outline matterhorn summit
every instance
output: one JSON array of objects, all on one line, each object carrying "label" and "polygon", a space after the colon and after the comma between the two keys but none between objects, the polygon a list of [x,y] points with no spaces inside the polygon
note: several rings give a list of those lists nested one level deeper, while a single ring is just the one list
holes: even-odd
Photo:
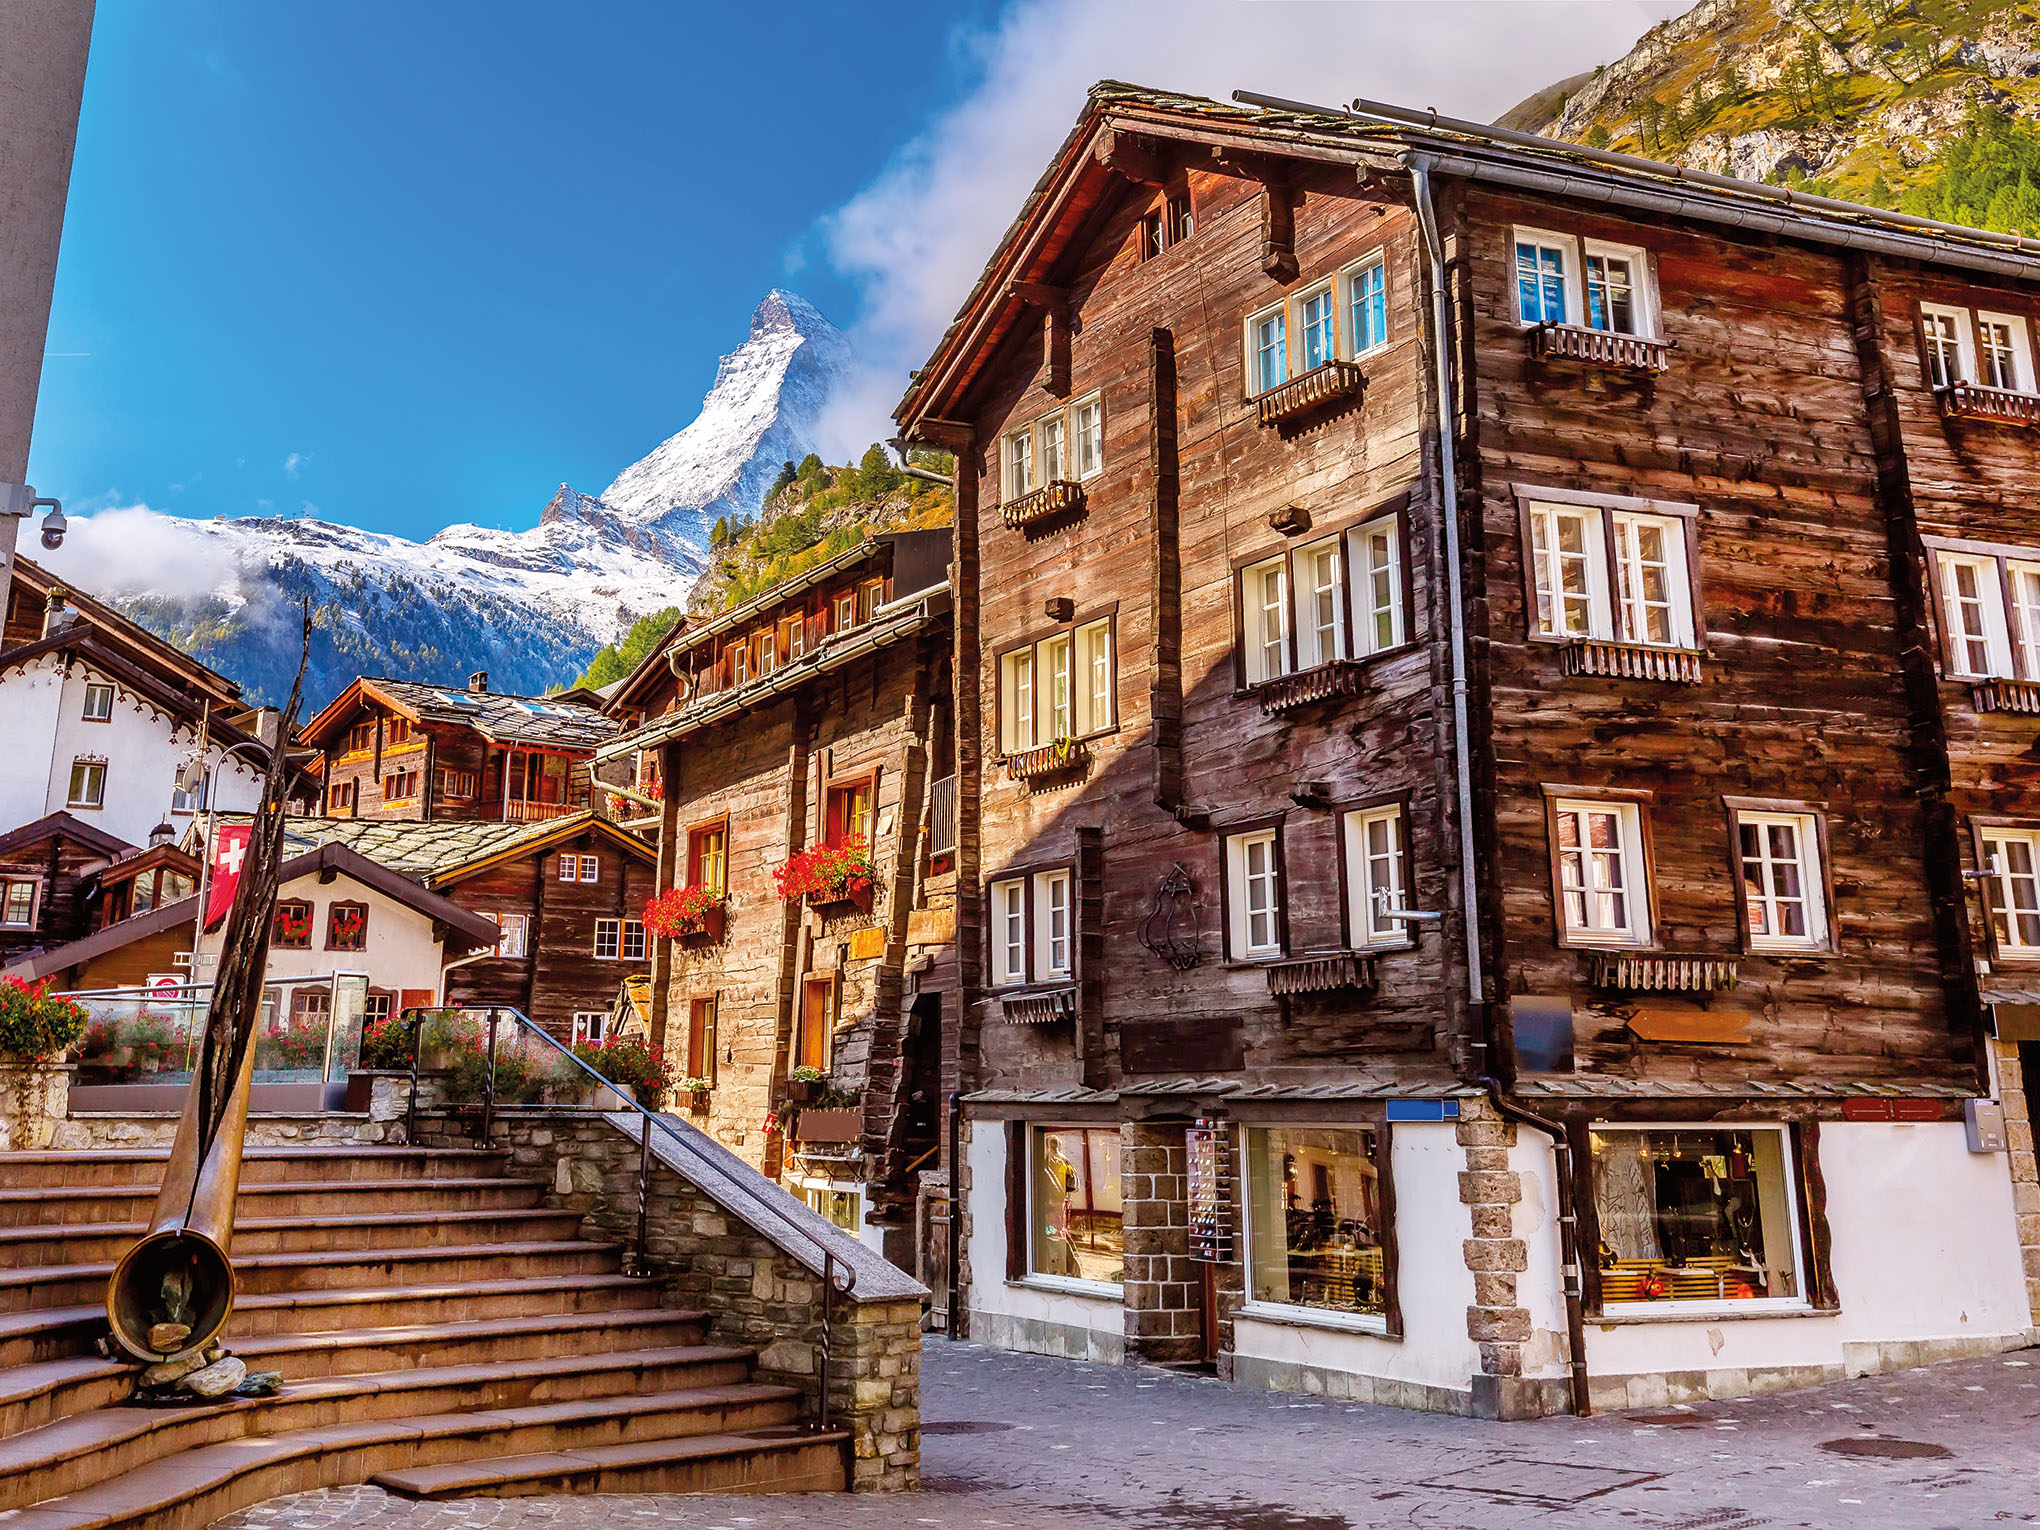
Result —
[{"label": "matterhorn summit", "polygon": [[572,679],[598,647],[616,640],[637,617],[680,604],[707,563],[710,528],[724,514],[756,515],[781,465],[812,452],[814,423],[851,362],[846,339],[797,294],[775,289],[754,309],[745,341],[720,360],[717,376],[694,419],[592,497],[563,482],[528,530],[454,524],[419,542],[312,519],[148,517],[152,531],[203,550],[202,566],[219,571],[207,589],[95,588],[89,522],[52,566],[273,701],[288,690],[282,615],[303,596],[312,599],[316,623],[308,693],[321,702],[361,673],[457,684],[472,669],[487,668],[502,689],[535,693]]}]

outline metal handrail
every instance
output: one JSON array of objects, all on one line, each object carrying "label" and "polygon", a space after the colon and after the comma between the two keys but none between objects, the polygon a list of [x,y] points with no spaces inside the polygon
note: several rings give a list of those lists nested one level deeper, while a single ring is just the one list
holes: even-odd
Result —
[{"label": "metal handrail", "polygon": [[[563,1056],[600,1088],[605,1089],[641,1118],[637,1227],[631,1256],[623,1272],[635,1278],[650,1278],[657,1273],[648,1256],[651,1131],[655,1125],[676,1141],[684,1141],[684,1131],[638,1102],[633,1091],[608,1079],[543,1027],[512,1006],[491,1006],[488,1010],[489,1042],[480,1145],[487,1148],[495,1110],[496,1042],[499,1019],[505,1014]],[[817,1430],[827,1429],[834,1296],[851,1296],[857,1284],[856,1268],[839,1262],[832,1250],[796,1232],[792,1235],[811,1245],[819,1260],[807,1258],[792,1249],[785,1250],[821,1277],[822,1310],[818,1360]],[[411,1037],[411,1082],[406,1118],[406,1141],[414,1144],[422,1022],[427,1014],[461,1005],[406,1008],[401,1017]]]}]

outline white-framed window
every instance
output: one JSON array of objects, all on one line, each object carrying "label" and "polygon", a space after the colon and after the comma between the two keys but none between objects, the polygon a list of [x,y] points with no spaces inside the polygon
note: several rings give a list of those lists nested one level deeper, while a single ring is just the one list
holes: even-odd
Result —
[{"label": "white-framed window", "polygon": [[640,921],[626,918],[622,923],[622,956],[624,960],[639,961],[646,959],[648,949],[645,929]]},{"label": "white-framed window", "polygon": [[1283,887],[1278,829],[1270,828],[1228,834],[1225,838],[1228,904],[1228,955],[1235,961],[1262,960],[1282,954]]},{"label": "white-framed window", "polygon": [[1008,501],[1020,499],[1032,491],[1036,485],[1032,426],[1007,434],[1003,444],[1005,497]]},{"label": "white-framed window", "polygon": [[114,687],[107,683],[93,682],[86,685],[84,691],[82,719],[86,721],[110,721],[114,697]]},{"label": "white-framed window", "polygon": [[1388,321],[1386,270],[1384,257],[1378,253],[1350,268],[1346,275],[1348,333],[1346,343],[1347,353],[1354,357],[1362,356],[1388,342]]},{"label": "white-framed window", "polygon": [[11,878],[0,882],[0,928],[16,930],[32,930],[36,925],[41,881],[30,878]]},{"label": "white-framed window", "polygon": [[1052,981],[1069,977],[1073,969],[1071,878],[1067,870],[1041,873],[1034,878],[1036,943],[1034,972],[1038,981]]},{"label": "white-framed window", "polygon": [[571,1045],[587,1044],[599,1045],[605,1040],[610,1016],[608,1011],[584,1011],[572,1013]]},{"label": "white-framed window", "polygon": [[1760,953],[1826,950],[1830,938],[1819,819],[1814,813],[1735,807],[1738,892],[1747,922],[1749,948]]},{"label": "white-framed window", "polygon": [[1919,313],[1929,386],[1937,389],[1949,387],[1956,383],[1976,380],[1975,334],[1971,314],[1965,309],[1921,302]]},{"label": "white-framed window", "polygon": [[1011,754],[1055,742],[1059,738],[1083,738],[1112,728],[1116,721],[1115,660],[1111,617],[1103,617],[1061,630],[999,656],[1001,751]]},{"label": "white-framed window", "polygon": [[1019,1265],[1029,1280],[1115,1297],[1119,1296],[1124,1264],[1119,1131],[1116,1127],[1032,1125],[1023,1133],[1028,1160],[1019,1182],[1025,1197],[1023,1224],[1029,1229]]},{"label": "white-framed window", "polygon": [[1375,1127],[1285,1125],[1243,1127],[1248,1303],[1241,1315],[1252,1318],[1260,1309],[1294,1321],[1301,1312],[1326,1325],[1378,1333],[1385,1330],[1391,1272],[1386,1265],[1387,1198],[1383,1192]]},{"label": "white-framed window", "polygon": [[1643,645],[1691,649],[1697,645],[1685,517],[1609,506],[1532,499],[1527,508],[1535,604],[1533,634],[1549,638],[1594,638]]},{"label": "white-framed window", "polygon": [[523,959],[528,955],[528,937],[531,916],[527,914],[491,913],[486,915],[498,925],[502,932],[495,954],[500,958]]},{"label": "white-framed window", "polygon": [[1595,1122],[1589,1132],[1594,1205],[1604,1254],[1600,1262],[1601,1311],[1611,1314],[1659,1314],[1717,1306],[1735,1312],[1804,1310],[1809,1304],[1798,1260],[1801,1241],[1789,1133],[1781,1124],[1632,1125]]},{"label": "white-framed window", "polygon": [[1945,668],[1950,677],[1969,679],[2010,678],[2040,682],[2040,549],[2024,549],[1930,537],[1924,539],[1933,559]]},{"label": "white-framed window", "polygon": [[1999,953],[2029,959],[2040,955],[2040,830],[1988,826],[1979,830],[1987,905],[1995,947]]},{"label": "white-framed window", "polygon": [[1287,382],[1289,377],[1288,334],[1287,308],[1286,303],[1253,316],[1247,321],[1250,391],[1255,394],[1264,393]]},{"label": "white-framed window", "polygon": [[201,771],[198,781],[188,789],[177,779],[173,777],[170,810],[174,814],[192,814],[202,810],[205,803],[210,770]]},{"label": "white-framed window", "polygon": [[994,880],[988,890],[988,940],[993,986],[1003,988],[1035,983],[1067,982],[1074,974],[1075,922],[1072,875],[1067,866],[1028,872]]},{"label": "white-framed window", "polygon": [[562,853],[558,859],[558,880],[564,883],[572,883],[578,881],[579,859],[577,853]]},{"label": "white-framed window", "polygon": [[1979,380],[1986,386],[2028,394],[2035,393],[2034,373],[2027,322],[2022,316],[1980,311],[1976,316]]},{"label": "white-framed window", "polygon": [[579,856],[579,881],[584,884],[598,883],[600,870],[599,858],[591,853]]},{"label": "white-framed window", "polygon": [[1245,652],[1247,682],[1252,686],[1290,674],[1289,613],[1287,555],[1283,554],[1246,568],[1242,576],[1243,602],[1247,636]]},{"label": "white-framed window", "polygon": [[1335,536],[1303,546],[1295,555],[1298,602],[1297,644],[1299,667],[1307,669],[1350,656],[1346,630],[1347,596],[1343,539]]},{"label": "white-framed window", "polygon": [[1351,534],[1351,560],[1355,573],[1356,603],[1361,651],[1372,654],[1398,646],[1406,640],[1399,530],[1396,518],[1389,516],[1365,523]]},{"label": "white-framed window", "polygon": [[1645,336],[1653,330],[1644,285],[1645,256],[1641,250],[1583,240],[1582,251],[1583,291],[1583,323],[1588,328],[1609,333]]},{"label": "white-framed window", "polygon": [[104,760],[81,757],[74,760],[69,776],[67,806],[74,807],[101,808],[104,804],[107,765]]},{"label": "white-framed window", "polygon": [[1075,449],[1076,475],[1080,480],[1091,478],[1103,470],[1102,403],[1097,394],[1072,404],[1071,415]]},{"label": "white-framed window", "polygon": [[1295,298],[1299,352],[1299,371],[1308,372],[1336,358],[1337,351],[1336,298],[1333,284],[1328,282]]},{"label": "white-framed window", "polygon": [[1514,231],[1513,246],[1519,320],[1525,324],[1551,323],[1574,324],[1578,306],[1572,295],[1577,278],[1575,241],[1569,236],[1520,227]]},{"label": "white-framed window", "polygon": [[1569,943],[1605,946],[1640,946],[1650,944],[1651,926],[1641,810],[1634,802],[1601,799],[1557,797],[1551,804],[1561,926]]},{"label": "white-framed window", "polygon": [[621,954],[622,921],[615,918],[598,918],[595,923],[593,955],[597,960],[618,960]]},{"label": "white-framed window", "polygon": [[1070,479],[1066,450],[1067,428],[1065,414],[1057,413],[1041,419],[1036,427],[1040,464],[1040,479],[1044,484]]},{"label": "white-framed window", "polygon": [[1407,922],[1387,917],[1390,911],[1407,908],[1407,853],[1404,816],[1400,805],[1390,804],[1352,810],[1343,814],[1343,844],[1347,885],[1349,941],[1359,947],[1410,944],[1411,930]]}]

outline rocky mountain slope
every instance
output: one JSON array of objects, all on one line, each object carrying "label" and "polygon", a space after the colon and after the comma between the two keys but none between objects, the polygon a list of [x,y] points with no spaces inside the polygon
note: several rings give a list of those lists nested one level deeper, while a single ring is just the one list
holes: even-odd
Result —
[{"label": "rocky mountain slope", "polygon": [[758,304],[745,342],[725,358],[696,418],[593,497],[563,484],[530,530],[513,532],[461,523],[418,542],[316,519],[231,518],[197,521],[120,511],[120,535],[165,539],[161,567],[204,568],[208,576],[186,588],[103,589],[94,583],[89,525],[52,566],[270,700],[285,693],[295,661],[292,612],[309,596],[316,624],[308,694],[320,704],[361,672],[453,684],[475,669],[489,670],[496,689],[532,693],[571,681],[598,648],[618,638],[638,617],[680,603],[708,563],[710,530],[721,517],[756,515],[783,464],[810,452],[813,423],[849,362],[844,337],[801,297],[776,290]]},{"label": "rocky mountain slope", "polygon": [[1810,183],[1829,193],[1892,206],[1926,191],[1942,169],[1945,152],[1979,110],[2012,118],[2040,118],[2040,8],[2026,0],[1702,0],[1691,10],[1650,30],[1626,56],[1592,73],[1545,88],[1501,119],[1503,125],[1750,179]]}]

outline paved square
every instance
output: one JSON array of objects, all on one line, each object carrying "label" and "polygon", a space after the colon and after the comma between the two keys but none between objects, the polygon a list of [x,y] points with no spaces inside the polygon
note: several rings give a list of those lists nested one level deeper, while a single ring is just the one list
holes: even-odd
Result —
[{"label": "paved square", "polygon": [[442,1530],[614,1530],[657,1525],[697,1530],[788,1530],[825,1525],[862,1530],[1513,1530],[1949,1530],[2040,1520],[2040,1350],[1736,1403],[1499,1425],[1238,1387],[1157,1370],[1104,1367],[1011,1354],[934,1338],[925,1348],[924,1492],[894,1497],[585,1497],[410,1503],[367,1488],[308,1493],[260,1505],[221,1522],[234,1530],[340,1530],[340,1526]]}]

